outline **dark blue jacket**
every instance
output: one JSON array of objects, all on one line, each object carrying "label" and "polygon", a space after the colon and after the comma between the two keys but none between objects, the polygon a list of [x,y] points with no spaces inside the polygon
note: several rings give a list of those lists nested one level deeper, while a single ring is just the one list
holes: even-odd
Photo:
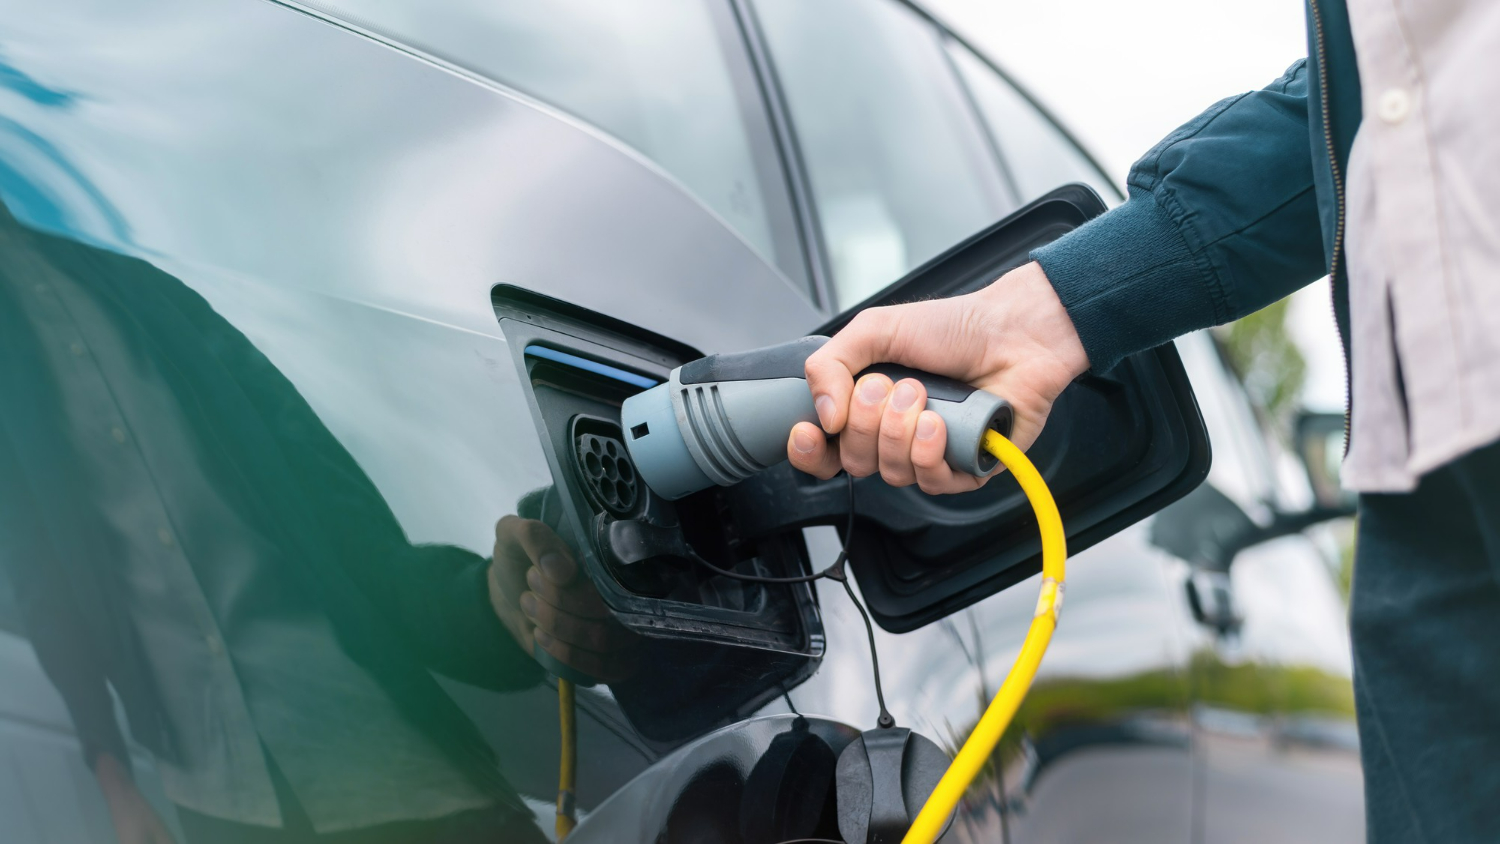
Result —
[{"label": "dark blue jacket", "polygon": [[1128,178],[1128,202],[1035,253],[1074,322],[1095,371],[1106,371],[1126,355],[1159,345],[1187,332],[1240,318],[1331,272],[1335,312],[1348,357],[1347,277],[1342,266],[1345,166],[1361,116],[1359,81],[1346,5],[1339,0],[1310,0],[1308,8],[1309,58],[1297,62],[1267,88],[1221,101],[1161,141],[1133,166]]}]

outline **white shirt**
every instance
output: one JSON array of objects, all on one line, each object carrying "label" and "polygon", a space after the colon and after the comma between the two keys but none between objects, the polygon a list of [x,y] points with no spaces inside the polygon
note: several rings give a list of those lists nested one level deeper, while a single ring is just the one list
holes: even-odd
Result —
[{"label": "white shirt", "polygon": [[1452,0],[1348,0],[1361,81],[1363,117],[1348,163],[1346,225],[1352,340],[1352,407],[1350,450],[1342,475],[1346,487],[1365,492],[1411,491],[1421,475],[1500,437],[1500,2]]}]

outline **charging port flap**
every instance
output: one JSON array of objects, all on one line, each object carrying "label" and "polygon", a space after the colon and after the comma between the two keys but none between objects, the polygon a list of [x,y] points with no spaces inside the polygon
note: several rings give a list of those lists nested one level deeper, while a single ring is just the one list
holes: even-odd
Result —
[{"label": "charging port flap", "polygon": [[[1186,495],[1206,477],[1210,461],[1209,441],[1195,398],[1174,344],[1131,356],[1105,375],[1086,374],[1062,393],[1039,440],[1027,451],[1054,494],[1066,529],[1070,554],[1080,552]],[[930,623],[1041,571],[1039,530],[1027,499],[1011,476],[1002,474],[975,492],[952,496],[927,496],[914,487],[891,488],[874,476],[857,482],[857,518],[849,560],[873,615],[885,629],[898,633]],[[972,292],[1027,261],[1030,252],[1107,210],[1097,194],[1082,185],[1068,185],[1054,191],[935,258],[818,330],[832,335],[864,308]],[[801,514],[836,507],[840,496],[830,485],[807,485],[784,469],[757,479],[763,488],[740,490],[755,506],[745,514],[770,530]],[[768,502],[784,512],[767,510]]]}]

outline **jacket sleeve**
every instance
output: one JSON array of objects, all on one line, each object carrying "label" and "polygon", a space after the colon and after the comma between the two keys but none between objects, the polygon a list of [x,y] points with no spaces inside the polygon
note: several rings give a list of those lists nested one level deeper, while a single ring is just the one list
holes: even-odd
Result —
[{"label": "jacket sleeve", "polygon": [[498,618],[490,604],[487,580],[489,561],[465,549],[440,545],[413,546],[396,564],[373,568],[364,575],[364,587],[406,627],[429,668],[461,681],[498,691],[524,689],[541,682],[544,674],[539,664],[524,652]]},{"label": "jacket sleeve", "polygon": [[107,751],[129,770],[131,762],[107,684],[107,669],[91,640],[70,589],[63,566],[58,565],[34,499],[4,429],[0,423],[0,568],[0,576],[9,578],[25,632],[41,666],[64,700],[90,770],[99,754]]},{"label": "jacket sleeve", "polygon": [[1187,332],[1230,321],[1258,310],[1327,273],[1313,182],[1309,129],[1306,60],[1299,60],[1280,78],[1265,88],[1221,101],[1161,141],[1133,166],[1127,181],[1129,201],[1032,254],[1045,271],[1071,317],[1095,372],[1107,371],[1127,355],[1161,345]]}]

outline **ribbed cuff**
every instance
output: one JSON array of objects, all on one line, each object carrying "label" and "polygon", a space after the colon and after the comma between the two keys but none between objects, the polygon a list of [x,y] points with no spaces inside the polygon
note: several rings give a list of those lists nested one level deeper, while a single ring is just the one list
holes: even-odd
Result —
[{"label": "ribbed cuff", "polygon": [[1046,246],[1034,250],[1030,257],[1041,265],[1072,320],[1094,372],[1107,372],[1126,356],[1164,344],[1179,335],[1217,323],[1221,309],[1214,274],[1194,256],[1171,217],[1149,192],[1135,192],[1129,201]]}]

